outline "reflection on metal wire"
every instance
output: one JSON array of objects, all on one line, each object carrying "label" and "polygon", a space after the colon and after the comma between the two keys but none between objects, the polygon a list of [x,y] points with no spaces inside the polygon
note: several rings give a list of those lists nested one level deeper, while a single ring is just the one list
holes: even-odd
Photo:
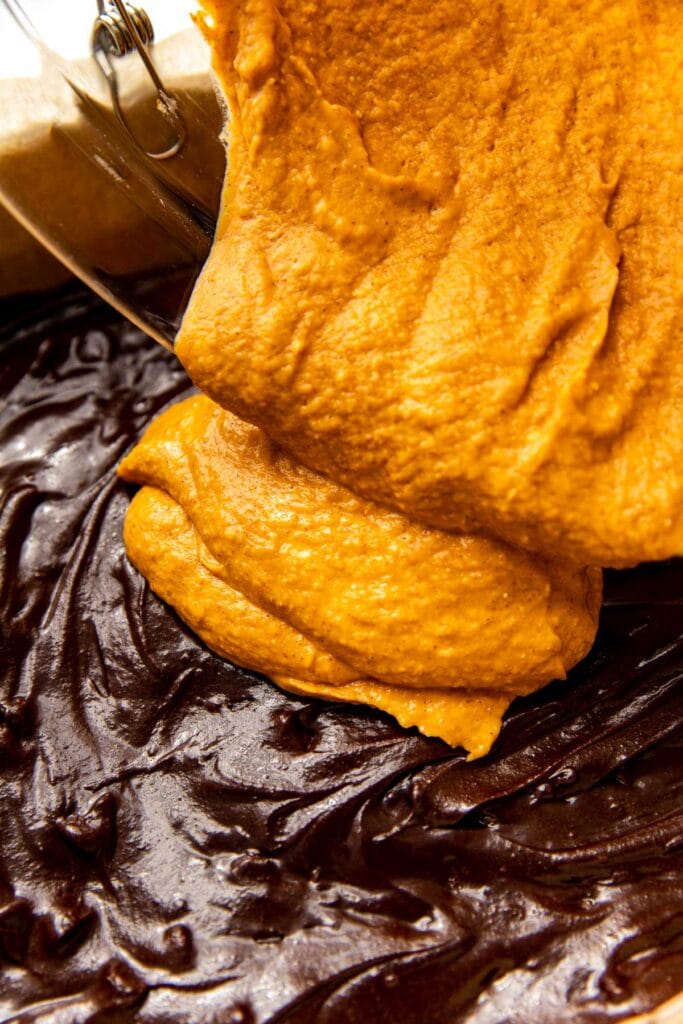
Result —
[{"label": "reflection on metal wire", "polygon": [[[135,50],[135,39],[129,30],[125,19],[117,9],[102,10],[96,21],[94,32],[100,46],[115,57],[121,57]],[[154,41],[154,32],[151,20],[145,10],[132,4],[125,3],[124,7],[142,43],[145,47]]]}]

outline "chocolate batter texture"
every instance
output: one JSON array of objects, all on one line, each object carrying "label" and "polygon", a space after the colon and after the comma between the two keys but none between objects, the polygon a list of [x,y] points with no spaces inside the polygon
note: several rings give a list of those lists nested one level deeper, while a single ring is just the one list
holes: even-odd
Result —
[{"label": "chocolate batter texture", "polygon": [[14,324],[0,362],[0,477],[2,484],[0,609],[3,643],[0,735],[0,1019],[47,1024],[124,1021],[195,1024],[344,1024],[395,1019],[410,1024],[593,1024],[621,1020],[659,1004],[683,988],[683,807],[680,766],[683,737],[683,569],[678,562],[607,575],[605,605],[596,648],[568,680],[513,704],[491,755],[468,764],[463,753],[404,729],[380,713],[293,697],[209,652],[150,591],[125,556],[120,535],[131,489],[115,475],[116,464],[162,406],[188,393],[187,379],[172,357],[89,299],[74,297],[70,304]]}]

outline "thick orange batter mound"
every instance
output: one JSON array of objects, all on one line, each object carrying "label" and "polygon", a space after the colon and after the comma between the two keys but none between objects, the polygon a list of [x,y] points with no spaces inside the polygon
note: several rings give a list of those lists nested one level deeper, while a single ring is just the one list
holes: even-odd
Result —
[{"label": "thick orange batter mound", "polygon": [[477,755],[489,748],[509,700],[565,673],[591,646],[599,601],[599,572],[578,566],[619,566],[683,553],[683,90],[683,6],[651,0],[476,0],[205,0],[204,24],[230,111],[229,169],[215,245],[191,301],[177,344],[178,355],[207,397],[196,398],[163,415],[123,465],[125,477],[147,485],[133,504],[125,529],[128,552],[153,585],[216,650],[298,691],[374,704]]},{"label": "thick orange batter mound", "polygon": [[512,543],[587,564],[617,566],[683,553],[683,61],[683,5],[635,0],[380,0],[206,0],[207,28],[230,111],[230,167],[216,244],[192,301],[178,341],[178,353],[194,380],[219,403],[258,425],[306,464],[427,524],[447,529],[484,530]]},{"label": "thick orange batter mound", "polygon": [[152,585],[218,653],[266,674],[297,692],[373,704],[393,714],[402,722],[481,754],[490,748],[510,700],[564,674],[589,648],[594,637],[601,592],[599,571],[578,570],[509,548],[501,542],[425,528],[361,498],[297,463],[270,442],[261,431],[242,422],[201,395],[168,409],[150,428],[119,470],[126,479],[147,485],[135,498],[126,521],[125,538],[128,553]]}]

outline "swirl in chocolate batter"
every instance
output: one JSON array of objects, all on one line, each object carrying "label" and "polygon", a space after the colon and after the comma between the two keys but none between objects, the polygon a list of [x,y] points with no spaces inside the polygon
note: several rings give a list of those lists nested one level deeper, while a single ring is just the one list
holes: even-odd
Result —
[{"label": "swirl in chocolate batter", "polygon": [[130,492],[114,475],[118,461],[159,408],[189,391],[184,373],[168,354],[89,299],[75,293],[55,308],[14,320],[0,364],[2,514],[0,606],[4,652],[0,701],[0,1018],[56,1024],[89,1021],[320,1024],[400,1019],[405,1024],[549,1024],[617,1021],[655,1005],[683,988],[683,807],[680,765],[683,736],[683,570],[677,562],[608,576],[605,609],[596,649],[568,680],[514,704],[492,754],[471,764],[440,742],[403,730],[379,713],[294,698],[209,653],[153,594],[125,559],[120,530]]}]

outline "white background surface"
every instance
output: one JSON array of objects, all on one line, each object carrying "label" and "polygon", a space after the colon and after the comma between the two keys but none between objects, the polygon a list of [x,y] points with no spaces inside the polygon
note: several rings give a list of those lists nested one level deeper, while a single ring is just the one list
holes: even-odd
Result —
[{"label": "white background surface", "polygon": [[[0,78],[32,77],[40,73],[40,59],[35,47],[19,29],[9,10],[23,11],[29,17],[43,43],[67,60],[90,55],[92,28],[98,13],[97,0],[0,0]],[[156,42],[190,26],[190,12],[199,6],[191,0],[138,0],[138,4],[146,10],[154,25]]]}]

